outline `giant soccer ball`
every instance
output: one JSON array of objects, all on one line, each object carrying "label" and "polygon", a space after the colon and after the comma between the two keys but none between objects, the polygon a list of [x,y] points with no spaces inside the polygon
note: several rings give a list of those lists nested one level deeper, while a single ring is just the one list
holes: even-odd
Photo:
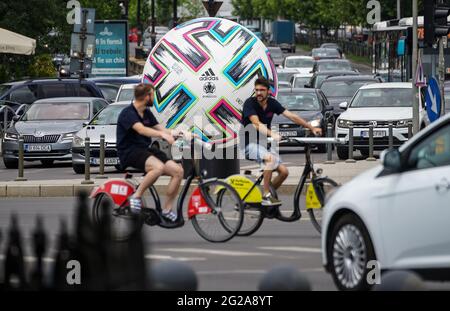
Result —
[{"label": "giant soccer ball", "polygon": [[260,76],[266,77],[272,85],[271,92],[274,97],[277,93],[277,81],[275,68],[265,45],[251,32],[244,27],[236,23],[225,19],[213,18],[200,18],[181,24],[167,33],[152,50],[148,58],[144,69],[143,78],[143,83],[151,83],[156,87],[154,108],[159,122],[169,128],[177,128],[182,124],[202,136],[204,140],[221,144],[225,146],[235,143],[240,125],[242,109],[244,101],[253,94],[255,80]]}]

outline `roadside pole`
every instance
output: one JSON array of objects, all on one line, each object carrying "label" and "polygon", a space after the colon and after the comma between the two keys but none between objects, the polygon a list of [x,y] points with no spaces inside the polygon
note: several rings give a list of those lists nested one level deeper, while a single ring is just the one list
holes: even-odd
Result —
[{"label": "roadside pole", "polygon": [[413,121],[413,136],[419,132],[419,108],[418,93],[418,89],[415,82],[415,77],[417,69],[418,51],[418,0],[412,0],[413,22],[413,39],[412,46],[413,44],[412,65],[412,74],[411,72],[412,77],[411,81],[412,85]]},{"label": "roadside pole", "polygon": [[443,116],[445,113],[445,99],[444,94],[445,72],[445,61],[444,50],[447,46],[447,36],[442,36],[439,42],[439,80],[441,99],[441,107],[440,116]]}]

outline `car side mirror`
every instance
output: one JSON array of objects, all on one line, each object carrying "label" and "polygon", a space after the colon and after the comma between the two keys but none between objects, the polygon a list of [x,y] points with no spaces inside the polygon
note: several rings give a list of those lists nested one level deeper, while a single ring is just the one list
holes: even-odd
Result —
[{"label": "car side mirror", "polygon": [[342,109],[346,110],[348,106],[348,102],[343,102],[339,104],[339,107]]},{"label": "car side mirror", "polygon": [[305,83],[304,88],[311,88],[310,84],[306,84]]},{"label": "car side mirror", "polygon": [[14,115],[16,116],[13,116],[12,120],[14,121],[12,122],[17,122],[20,118],[22,116],[18,115]]},{"label": "car side mirror", "polygon": [[402,168],[401,157],[401,155],[398,149],[387,149],[389,150],[384,150],[381,155],[380,158],[382,161],[384,168],[390,172],[395,173],[400,172]]},{"label": "car side mirror", "polygon": [[330,112],[334,110],[333,107],[334,106],[325,106],[325,111]]},{"label": "car side mirror", "polygon": [[83,127],[85,127],[90,123],[88,122],[84,122],[82,123]]}]

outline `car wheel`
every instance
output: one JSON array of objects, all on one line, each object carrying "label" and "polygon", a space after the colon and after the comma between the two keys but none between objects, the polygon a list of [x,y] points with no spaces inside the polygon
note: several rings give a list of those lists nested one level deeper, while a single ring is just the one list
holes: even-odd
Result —
[{"label": "car wheel", "polygon": [[73,164],[72,166],[75,173],[78,174],[84,174],[85,172],[85,165],[83,164],[79,165],[81,164]]},{"label": "car wheel", "polygon": [[3,159],[4,164],[7,169],[17,169],[18,167],[18,160],[14,159],[10,159],[4,158]]},{"label": "car wheel", "polygon": [[327,243],[327,259],[330,266],[330,270],[335,284],[339,290],[351,291],[362,290],[369,290],[371,286],[367,281],[367,275],[369,271],[367,265],[369,261],[376,260],[376,258],[372,243],[366,228],[360,218],[353,214],[346,214],[337,221],[331,229],[331,234],[330,239]]},{"label": "car wheel", "polygon": [[348,158],[349,148],[347,147],[343,147],[337,146],[336,149],[338,157],[341,160],[347,160]]},{"label": "car wheel", "polygon": [[45,159],[47,160],[41,160],[42,165],[45,167],[51,167],[53,165],[54,161],[55,160],[49,159]]}]

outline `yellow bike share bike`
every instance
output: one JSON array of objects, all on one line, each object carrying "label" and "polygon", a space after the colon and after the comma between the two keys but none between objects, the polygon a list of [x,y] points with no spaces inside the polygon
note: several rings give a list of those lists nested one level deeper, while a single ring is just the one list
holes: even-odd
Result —
[{"label": "yellow bike share bike", "polygon": [[[262,192],[263,170],[261,170],[261,175],[257,178],[251,175],[251,171],[246,171],[244,175],[233,175],[224,180],[228,183],[236,190],[244,204],[244,219],[237,236],[249,236],[256,232],[261,226],[265,218],[276,219],[285,222],[293,222],[299,220],[302,216],[300,207],[304,206],[308,213],[311,221],[317,231],[321,233],[321,225],[322,211],[326,200],[336,189],[338,185],[335,181],[327,177],[322,177],[322,169],[314,170],[311,154],[312,148],[319,144],[340,144],[345,142],[341,139],[331,138],[283,138],[282,142],[297,142],[305,147],[305,155],[306,163],[294,194],[293,201],[293,209],[290,210],[284,207],[265,207],[261,205],[262,199]],[[309,180],[304,201],[301,201],[301,195],[309,177]],[[275,188],[271,187],[271,194],[277,198]]]}]

